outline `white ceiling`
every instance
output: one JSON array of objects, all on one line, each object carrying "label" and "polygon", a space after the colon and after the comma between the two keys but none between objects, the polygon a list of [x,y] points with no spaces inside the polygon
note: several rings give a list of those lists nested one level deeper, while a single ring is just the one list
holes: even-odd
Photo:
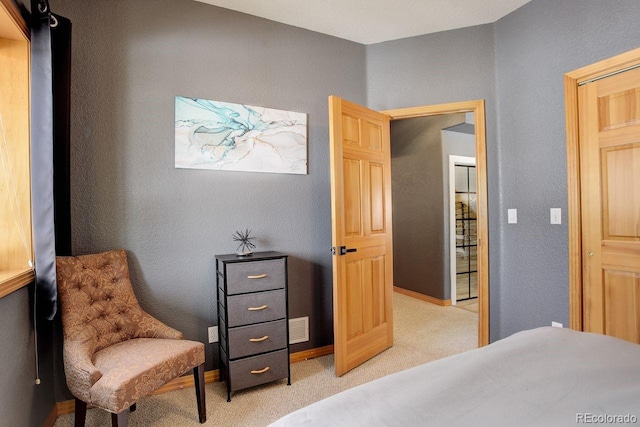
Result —
[{"label": "white ceiling", "polygon": [[365,44],[369,44],[494,22],[531,0],[195,0],[202,2],[310,30]]}]

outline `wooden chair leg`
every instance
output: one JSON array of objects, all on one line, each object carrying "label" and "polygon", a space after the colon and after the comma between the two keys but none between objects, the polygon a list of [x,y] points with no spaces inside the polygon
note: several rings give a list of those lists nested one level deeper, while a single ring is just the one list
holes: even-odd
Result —
[{"label": "wooden chair leg", "polygon": [[84,427],[85,425],[87,405],[86,403],[76,398],[75,399],[75,427]]},{"label": "wooden chair leg", "polygon": [[127,427],[128,419],[128,410],[125,410],[117,414],[113,413],[111,415],[112,423],[112,427]]},{"label": "wooden chair leg", "polygon": [[194,378],[196,394],[198,410],[199,418],[200,423],[206,423],[206,409],[205,394],[204,371],[204,363],[194,368]]}]

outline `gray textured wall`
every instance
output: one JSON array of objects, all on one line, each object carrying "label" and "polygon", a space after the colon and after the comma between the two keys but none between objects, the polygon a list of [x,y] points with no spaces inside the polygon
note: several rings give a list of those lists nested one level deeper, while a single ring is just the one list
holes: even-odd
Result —
[{"label": "gray textured wall", "polygon": [[391,121],[391,139],[394,270],[394,285],[403,288],[444,300],[450,294],[447,265],[448,229],[446,230],[443,206],[449,201],[444,199],[443,190],[443,150],[441,136],[442,129],[464,122],[465,114],[450,114],[439,116]]},{"label": "gray textured wall", "polygon": [[[640,46],[640,5],[637,0],[535,0],[495,23],[498,119],[501,207],[492,217],[499,217],[501,236],[499,266],[492,276],[492,301],[500,301],[491,314],[498,322],[492,322],[493,338],[503,337],[520,330],[550,324],[553,319],[568,325],[568,270],[566,166],[563,78],[564,73]],[[549,210],[552,206],[563,208],[563,225],[549,225]],[[507,208],[518,208],[518,225],[506,225]]]},{"label": "gray textured wall", "polygon": [[[366,103],[365,70],[365,46],[188,0],[117,1],[52,0],[52,8],[73,22],[71,141],[71,171],[73,251],[78,254],[121,248],[128,250],[136,292],[144,308],[173,327],[183,331],[186,338],[207,342],[207,327],[216,323],[214,254],[234,252],[237,245],[230,239],[234,231],[249,227],[257,238],[257,250],[281,250],[289,255],[290,317],[310,316],[310,342],[292,346],[292,352],[332,344],[331,232],[327,96],[334,93],[358,103]],[[293,175],[174,169],[174,97],[178,95],[254,105],[308,113],[308,175]],[[217,355],[213,345],[207,345],[207,369],[213,369]]]},{"label": "gray textured wall", "polygon": [[[492,24],[484,25],[376,44],[367,46],[367,88],[369,107],[381,110],[481,99],[485,99],[487,138],[487,147],[490,271],[491,290],[498,279],[500,249],[500,230],[498,222],[500,182],[498,164],[498,148],[496,134],[494,32]],[[498,309],[499,299],[492,298],[490,310],[491,333],[496,334],[498,330],[498,318],[492,314]]]},{"label": "gray textured wall", "polygon": [[[186,0],[114,1],[51,0],[53,10],[73,20],[72,137],[73,244],[76,254],[122,247],[130,251],[133,275],[141,301],[148,310],[194,339],[206,341],[206,327],[214,322],[213,254],[233,251],[232,231],[250,226],[260,238],[259,249],[278,249],[291,253],[291,316],[311,316],[311,346],[325,345],[331,341],[330,210],[328,163],[327,94],[336,94],[379,110],[485,98],[487,113],[491,304],[491,340],[495,340],[514,331],[568,319],[566,226],[548,226],[548,207],[566,207],[566,191],[562,73],[640,45],[640,9],[636,0],[535,0],[494,24],[364,46]],[[182,170],[173,169],[173,96],[192,96],[309,112],[309,176],[297,176]],[[3,336],[1,342],[19,342],[29,330],[24,313],[16,326],[19,336]],[[512,228],[506,225],[506,207],[518,207],[520,224]],[[215,353],[208,347],[209,370]]]},{"label": "gray textured wall", "polygon": [[[615,0],[604,2],[597,0],[534,0],[493,24],[416,37],[367,46],[367,86],[369,106],[378,110],[482,98],[486,100],[490,259],[490,340],[494,341],[520,330],[550,324],[553,320],[568,324],[568,261],[566,215],[561,226],[549,225],[549,207],[560,207],[566,212],[566,169],[563,73],[640,46],[640,9],[636,0]],[[517,208],[519,224],[506,225],[506,208]]]},{"label": "gray textured wall", "polygon": [[42,426],[47,416],[55,405],[53,366],[52,357],[51,322],[45,321],[40,322],[40,358],[41,384],[35,385],[36,375],[34,333],[29,288],[24,287],[0,299],[0,362],[3,366],[0,370],[0,412],[2,416],[0,426]]}]

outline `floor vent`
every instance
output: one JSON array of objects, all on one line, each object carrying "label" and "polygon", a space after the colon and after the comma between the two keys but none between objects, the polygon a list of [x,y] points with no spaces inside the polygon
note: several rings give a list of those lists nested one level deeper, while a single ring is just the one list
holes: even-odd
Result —
[{"label": "floor vent", "polygon": [[304,342],[309,341],[309,317],[300,317],[302,318],[289,319],[289,343],[291,344]]}]

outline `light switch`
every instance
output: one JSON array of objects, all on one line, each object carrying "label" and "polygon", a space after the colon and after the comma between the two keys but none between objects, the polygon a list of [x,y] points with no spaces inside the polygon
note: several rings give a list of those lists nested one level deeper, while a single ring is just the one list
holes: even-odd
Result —
[{"label": "light switch", "polygon": [[550,208],[550,223],[553,224],[561,224],[562,222],[561,208]]},{"label": "light switch", "polygon": [[508,209],[508,223],[511,224],[516,224],[517,222],[517,209]]}]

